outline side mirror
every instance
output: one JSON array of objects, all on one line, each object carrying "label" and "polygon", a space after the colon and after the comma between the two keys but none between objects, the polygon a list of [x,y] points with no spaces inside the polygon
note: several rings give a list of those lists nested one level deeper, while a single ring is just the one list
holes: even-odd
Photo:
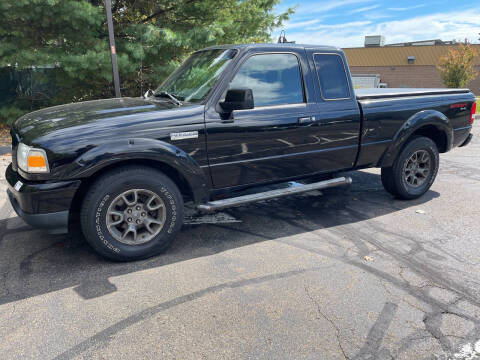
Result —
[{"label": "side mirror", "polygon": [[235,110],[242,110],[253,109],[254,107],[253,93],[252,89],[231,89],[227,91],[224,102],[220,102],[219,104],[222,109],[224,113],[231,113]]}]

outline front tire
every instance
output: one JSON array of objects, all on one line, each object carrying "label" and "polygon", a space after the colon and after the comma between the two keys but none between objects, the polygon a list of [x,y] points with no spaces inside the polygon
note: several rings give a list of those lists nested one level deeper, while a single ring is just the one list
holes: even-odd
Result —
[{"label": "front tire", "polygon": [[410,139],[399,154],[392,167],[385,167],[381,169],[381,177],[385,190],[400,199],[408,200],[415,199],[423,195],[429,190],[435,179],[439,168],[439,153],[436,145],[430,138],[418,136]]},{"label": "front tire", "polygon": [[151,168],[135,166],[126,166],[109,172],[101,177],[92,185],[84,199],[81,210],[81,223],[83,232],[88,243],[101,255],[112,260],[121,261],[140,260],[156,255],[166,250],[173,241],[183,222],[183,200],[180,192],[175,184],[164,174]]}]

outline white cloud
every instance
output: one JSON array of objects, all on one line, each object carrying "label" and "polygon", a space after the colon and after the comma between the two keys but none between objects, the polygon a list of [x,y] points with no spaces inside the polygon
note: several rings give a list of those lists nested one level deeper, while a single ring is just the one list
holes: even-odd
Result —
[{"label": "white cloud", "polygon": [[363,46],[364,36],[369,35],[384,35],[388,43],[394,43],[438,38],[444,40],[463,40],[466,38],[473,42],[477,40],[478,36],[478,20],[480,17],[480,8],[465,11],[442,13],[413,17],[409,19],[392,21],[386,21],[375,24],[368,21],[360,21],[341,24],[329,25],[316,25],[299,32],[295,31],[288,34],[288,40],[294,40],[298,43],[331,45],[342,47],[350,47]]},{"label": "white cloud", "polygon": [[306,5],[300,4],[295,14],[297,15],[306,14],[322,13],[326,12],[349,5],[357,4],[370,3],[375,0],[330,0],[332,1],[327,1],[320,3],[310,3]]},{"label": "white cloud", "polygon": [[379,11],[374,11],[364,14],[363,13],[363,18],[371,20],[377,20],[392,17],[392,15],[382,10],[377,10]]},{"label": "white cloud", "polygon": [[401,12],[402,11],[412,10],[414,9],[421,8],[427,6],[424,4],[420,4],[418,5],[407,7],[392,7],[388,8],[388,10]]},{"label": "white cloud", "polygon": [[322,20],[318,19],[314,19],[314,20],[303,21],[295,22],[287,22],[284,26],[285,29],[290,29],[302,27],[319,23]]},{"label": "white cloud", "polygon": [[353,10],[349,12],[350,15],[364,12],[376,9],[380,7],[382,5],[378,4],[376,5],[375,5],[359,8]]},{"label": "white cloud", "polygon": [[322,24],[307,28],[306,30],[313,31],[311,30],[332,29],[340,29],[358,27],[365,26],[371,24],[371,21],[354,21],[356,22],[352,22],[337,24],[331,24],[325,25],[327,24]]}]

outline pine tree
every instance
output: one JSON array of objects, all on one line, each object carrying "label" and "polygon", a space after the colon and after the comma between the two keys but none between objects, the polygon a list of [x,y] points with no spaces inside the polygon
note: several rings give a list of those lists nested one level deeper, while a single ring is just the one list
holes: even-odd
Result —
[{"label": "pine tree", "polygon": [[[5,120],[10,122],[21,113],[43,107],[62,103],[108,97],[112,96],[112,75],[104,4],[102,0],[0,0],[0,12],[3,18],[0,24],[0,68],[14,70],[17,96],[0,105],[0,121]],[[149,88],[154,88],[193,51],[215,44],[261,42],[270,40],[271,31],[287,20],[293,9],[277,15],[274,9],[281,0],[113,0],[112,8],[114,20],[118,60],[123,96],[138,96]]]}]

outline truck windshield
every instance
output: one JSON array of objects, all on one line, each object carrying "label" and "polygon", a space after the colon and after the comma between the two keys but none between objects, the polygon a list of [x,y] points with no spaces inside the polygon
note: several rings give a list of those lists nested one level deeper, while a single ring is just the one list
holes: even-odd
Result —
[{"label": "truck windshield", "polygon": [[189,102],[201,102],[208,95],[217,79],[237,53],[236,49],[216,49],[212,50],[206,50],[197,52],[193,54],[157,88],[153,95],[166,92],[172,95],[179,100]]}]

